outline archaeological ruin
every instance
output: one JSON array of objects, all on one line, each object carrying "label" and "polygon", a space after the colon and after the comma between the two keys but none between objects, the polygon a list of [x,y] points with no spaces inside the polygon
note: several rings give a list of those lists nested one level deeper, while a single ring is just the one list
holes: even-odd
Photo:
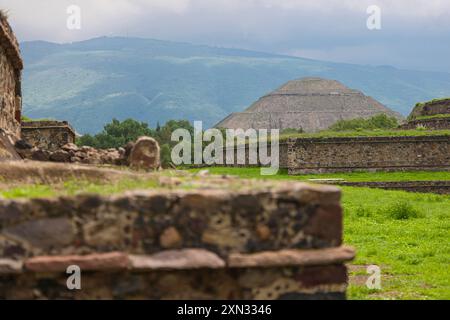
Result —
[{"label": "archaeological ruin", "polygon": [[403,129],[409,129],[424,128],[434,130],[441,130],[450,129],[450,99],[449,98],[445,99],[435,99],[431,101],[423,103],[418,103],[413,110],[409,116],[407,122],[400,127]]},{"label": "archaeological ruin", "polygon": [[339,172],[370,171],[450,171],[450,141],[449,136],[394,136],[392,137],[347,137],[325,138],[290,138],[288,145],[288,169],[290,174],[330,173]]},{"label": "archaeological ruin", "polygon": [[[148,172],[160,169],[160,149],[156,140],[144,136],[122,148],[104,150],[75,146],[75,132],[67,122],[47,121],[21,122],[20,79],[21,62],[17,44],[6,21],[2,17],[1,52],[2,91],[1,128],[6,141],[0,149],[26,161],[4,161],[0,167],[0,181],[4,184],[50,185],[57,190],[68,181],[102,182],[114,185],[118,180],[135,181],[145,178],[150,189],[116,194],[81,194],[20,199],[0,199],[0,299],[317,299],[345,299],[348,282],[347,263],[355,257],[354,249],[342,245],[343,221],[340,190],[335,187],[280,182],[264,183],[226,178],[185,176],[173,177]],[[75,267],[82,273],[83,290],[73,290],[68,286],[67,273]],[[128,166],[136,170],[121,169],[117,166]],[[100,165],[116,166],[110,169]]]},{"label": "archaeological ruin", "polygon": [[21,72],[23,68],[23,62],[21,58],[18,42],[13,33],[4,13],[0,12],[0,160],[5,159],[13,160],[19,158],[12,147],[17,139],[20,139],[21,127],[21,110],[22,106],[21,95]]},{"label": "archaeological ruin", "polygon": [[68,122],[64,121],[27,121],[22,123],[21,131],[22,129],[21,137],[24,141],[34,147],[51,151],[55,151],[67,144],[71,143],[71,144],[75,143],[76,134],[75,131]]},{"label": "archaeological ruin", "polygon": [[[23,66],[17,41],[7,21],[0,12],[0,184],[7,187],[28,186],[45,188],[46,196],[0,197],[0,299],[255,299],[262,300],[285,299],[346,299],[348,286],[348,265],[355,258],[356,250],[343,244],[343,209],[341,203],[341,189],[327,184],[449,194],[450,181],[363,182],[329,181],[312,184],[271,180],[249,180],[228,176],[201,175],[184,170],[173,170],[161,173],[161,150],[157,140],[143,136],[120,148],[102,149],[76,145],[76,131],[65,121],[21,121],[21,73]],[[436,135],[355,137],[290,137],[279,142],[280,166],[291,175],[363,171],[450,171],[450,135]],[[317,78],[306,78],[289,82],[259,100],[244,112],[232,114],[215,127],[238,129],[299,129],[310,132],[326,129],[338,120],[372,116],[382,113],[402,119],[400,115],[371,98],[336,81]],[[444,99],[418,105],[402,128],[448,129],[450,99]],[[68,270],[74,266],[82,271],[83,290],[72,290],[67,286]],[[240,151],[244,151],[244,161],[235,166],[249,166],[249,145],[233,148],[235,159]],[[84,184],[94,188],[76,192],[76,184]],[[146,183],[140,190],[128,187],[137,181]],[[122,182],[127,188],[119,192],[113,189]]]},{"label": "archaeological ruin", "polygon": [[[197,179],[193,177],[167,177],[154,175],[156,186],[152,190],[131,192],[120,195],[83,195],[21,200],[0,199],[0,299],[270,299],[345,299],[348,277],[345,263],[351,261],[355,254],[353,249],[342,245],[342,212],[339,189],[327,186],[316,186],[299,183],[261,182],[256,181],[215,177]],[[62,176],[83,175],[89,179],[99,179],[105,170],[71,165],[51,164],[40,166],[11,164],[16,169],[20,167],[28,173],[21,179],[45,179],[42,173],[56,181]],[[67,268],[75,264],[83,271],[83,290],[68,290],[66,286]],[[112,179],[113,175],[135,175],[136,180],[143,176],[110,168],[104,178]],[[19,175],[17,170],[4,169],[1,175]]]},{"label": "archaeological ruin", "polygon": [[391,110],[372,98],[364,95],[362,92],[348,88],[338,81],[318,78],[304,78],[298,80],[290,81],[278,89],[264,96],[243,112],[231,114],[216,125],[216,128],[238,129],[240,128],[245,130],[250,128],[257,129],[300,129],[306,132],[314,132],[326,129],[339,120],[345,120],[359,117],[366,118],[382,113],[402,119],[401,115]]}]

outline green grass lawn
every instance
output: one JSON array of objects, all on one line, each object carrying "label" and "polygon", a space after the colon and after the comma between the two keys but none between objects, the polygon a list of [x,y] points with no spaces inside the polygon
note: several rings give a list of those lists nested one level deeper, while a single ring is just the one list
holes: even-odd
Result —
[{"label": "green grass lawn", "polygon": [[125,191],[141,189],[151,189],[160,188],[159,184],[156,180],[146,179],[138,180],[140,179],[123,179],[115,182],[97,182],[69,180],[62,183],[53,185],[43,184],[28,184],[10,187],[8,186],[0,187],[0,196],[7,199],[24,198],[32,198],[53,197],[62,195],[67,196],[75,195],[81,193],[93,193],[105,195],[120,193]]},{"label": "green grass lawn", "polygon": [[[343,187],[344,227],[344,242],[355,247],[357,251],[357,259],[352,263],[351,280],[348,295],[350,299],[450,299],[450,196],[389,191],[365,188]],[[381,181],[450,179],[449,173],[416,172],[412,173],[364,173],[313,175],[309,176],[293,177],[283,172],[279,175],[266,178],[275,179],[302,180],[309,178],[343,178],[354,181]],[[261,178],[258,168],[210,168],[210,173],[235,175],[246,178]],[[368,290],[365,285],[368,275],[365,268],[369,265],[377,265],[381,267],[382,277],[381,290]]]},{"label": "green grass lawn", "polygon": [[[428,194],[409,193],[400,191],[389,191],[374,189],[343,187],[343,204],[345,217],[344,224],[344,242],[357,248],[357,257],[353,264],[365,266],[374,264],[380,266],[382,271],[382,291],[372,291],[367,289],[364,283],[352,282],[349,289],[349,298],[357,299],[450,299],[450,197]],[[364,280],[367,276],[363,267],[360,271],[353,272],[353,276]]]},{"label": "green grass lawn", "polygon": [[[303,175],[289,176],[286,169],[280,169],[279,174],[274,176],[267,176],[268,179],[298,180],[302,181],[310,179],[343,179],[350,182],[384,181],[411,181],[444,180],[450,180],[450,172],[427,172],[423,171],[411,172],[364,172],[342,173],[313,174]],[[235,175],[246,178],[260,178],[260,169],[255,167],[238,168],[230,167],[212,167],[206,168],[211,174],[226,175]],[[197,172],[204,169],[191,169],[190,172]]]}]

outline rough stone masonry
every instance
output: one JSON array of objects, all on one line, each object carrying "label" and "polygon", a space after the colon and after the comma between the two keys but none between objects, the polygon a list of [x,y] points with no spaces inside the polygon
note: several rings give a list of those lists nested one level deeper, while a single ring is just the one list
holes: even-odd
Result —
[{"label": "rough stone masonry", "polygon": [[[221,178],[204,178],[198,188],[171,187],[111,196],[87,195],[46,199],[0,200],[0,299],[54,299],[58,298],[79,299],[345,299],[347,276],[345,263],[354,257],[353,249],[342,246],[342,212],[339,188],[324,186],[315,186],[298,183],[260,182]],[[78,265],[82,271],[82,290],[67,290],[65,269],[71,265]]]},{"label": "rough stone masonry", "polygon": [[59,150],[65,145],[75,143],[76,135],[75,131],[68,122],[64,121],[28,121],[26,122],[22,122],[21,135],[22,140],[34,147],[52,152]]},{"label": "rough stone masonry", "polygon": [[21,129],[20,125],[21,113],[21,71],[23,68],[23,63],[20,54],[18,43],[8,23],[5,15],[0,10],[0,160],[15,160],[19,159],[19,155],[14,150],[13,146],[16,140],[20,139],[20,135]]},{"label": "rough stone masonry", "polygon": [[23,65],[17,40],[14,35],[4,15],[0,12],[0,128],[18,139],[20,138],[21,106],[21,72]]},{"label": "rough stone masonry", "polygon": [[442,136],[414,136],[370,137],[347,137],[325,138],[290,138],[288,142],[288,168],[289,174],[302,174],[319,173],[365,171],[411,171],[415,170],[428,171],[450,171],[450,136],[444,135]]}]

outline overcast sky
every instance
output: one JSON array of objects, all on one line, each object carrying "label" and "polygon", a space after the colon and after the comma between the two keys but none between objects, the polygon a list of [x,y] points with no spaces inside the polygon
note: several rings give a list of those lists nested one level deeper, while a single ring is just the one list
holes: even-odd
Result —
[{"label": "overcast sky", "polygon": [[[287,54],[323,60],[361,64],[386,65],[412,69],[450,71],[450,0],[0,0],[0,7],[8,10],[11,23],[20,41],[33,40],[44,40],[58,42],[70,42],[101,36],[135,36],[187,42]],[[66,11],[69,5],[78,5],[81,9],[81,30],[68,30],[66,26],[68,15]],[[381,30],[368,30],[366,23],[369,16],[366,11],[370,5],[378,5],[381,9]]]}]

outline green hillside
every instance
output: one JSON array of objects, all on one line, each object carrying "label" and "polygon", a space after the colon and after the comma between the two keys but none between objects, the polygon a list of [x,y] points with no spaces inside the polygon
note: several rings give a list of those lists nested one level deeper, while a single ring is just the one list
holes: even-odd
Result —
[{"label": "green hillside", "polygon": [[115,118],[119,119],[132,118],[149,123],[153,126],[171,119],[203,120],[206,126],[212,126],[230,113],[243,110],[261,96],[275,89],[287,81],[307,76],[317,76],[339,80],[349,87],[360,90],[406,116],[416,102],[450,95],[450,73],[425,72],[400,70],[390,67],[378,67],[333,63],[233,49],[215,48],[182,43],[132,38],[108,38],[104,37],[76,43],[62,45],[39,41],[22,43],[21,47],[26,65],[23,82],[24,108],[25,115],[34,118],[52,118],[69,120],[80,133],[94,133],[100,131],[104,124]]}]

